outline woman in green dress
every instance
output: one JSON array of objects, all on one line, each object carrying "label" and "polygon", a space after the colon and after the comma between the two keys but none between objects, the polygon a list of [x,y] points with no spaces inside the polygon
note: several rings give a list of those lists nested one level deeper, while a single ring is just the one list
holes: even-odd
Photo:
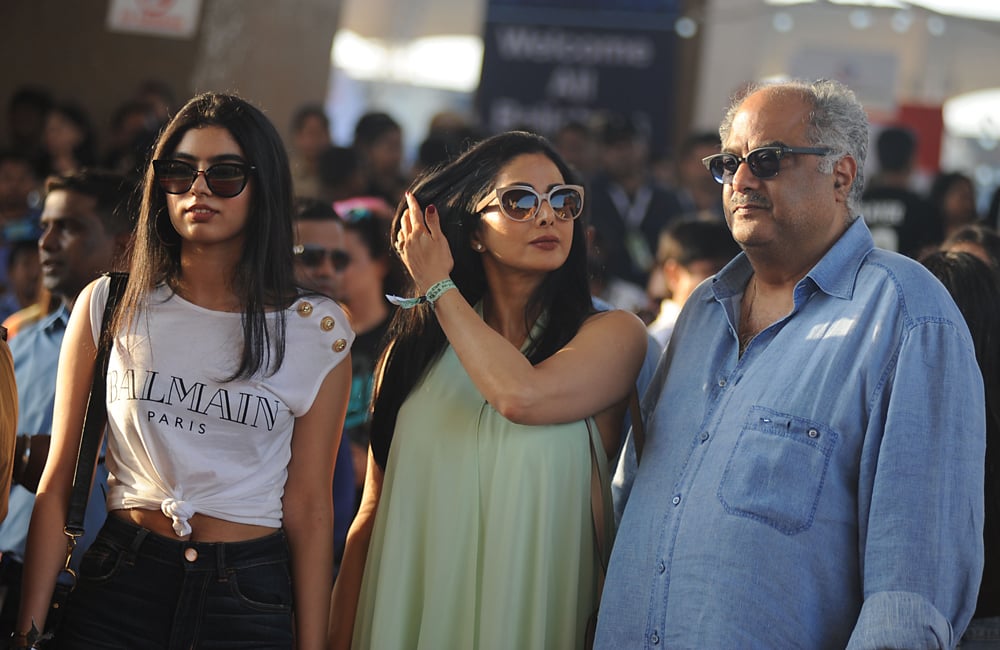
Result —
[{"label": "woman in green dress", "polygon": [[370,452],[362,507],[351,529],[331,612],[332,646],[343,648],[572,648],[582,646],[588,621],[597,604],[600,566],[591,511],[592,453],[605,487],[607,458],[617,450],[626,403],[644,358],[647,337],[641,320],[626,311],[595,312],[588,289],[582,187],[573,184],[572,172],[543,137],[512,131],[486,139],[449,164],[417,180],[398,207],[392,224],[396,249],[411,276],[414,299],[391,298],[400,306],[390,326],[390,343],[377,369]]}]

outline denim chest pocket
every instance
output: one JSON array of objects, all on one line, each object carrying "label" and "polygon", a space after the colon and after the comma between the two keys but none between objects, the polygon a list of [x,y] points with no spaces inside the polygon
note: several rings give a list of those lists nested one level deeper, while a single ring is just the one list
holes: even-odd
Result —
[{"label": "denim chest pocket", "polygon": [[752,519],[772,527],[786,535],[794,535],[811,528],[838,435],[829,427],[812,421],[759,406],[751,408],[722,476],[717,497],[727,513]]}]

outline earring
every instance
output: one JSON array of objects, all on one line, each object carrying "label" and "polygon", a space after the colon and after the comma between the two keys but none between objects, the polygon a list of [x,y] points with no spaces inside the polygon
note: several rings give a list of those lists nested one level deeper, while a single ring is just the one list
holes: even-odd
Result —
[{"label": "earring", "polygon": [[481,252],[485,249],[482,243],[476,243],[474,247],[476,251]]}]

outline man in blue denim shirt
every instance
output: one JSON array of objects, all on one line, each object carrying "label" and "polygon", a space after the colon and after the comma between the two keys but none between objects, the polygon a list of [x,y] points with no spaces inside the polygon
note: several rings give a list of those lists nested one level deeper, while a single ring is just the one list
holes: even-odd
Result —
[{"label": "man in blue denim shirt", "polygon": [[638,469],[626,453],[617,478],[618,498],[628,496],[604,588],[595,646],[602,648],[953,648],[974,611],[982,566],[983,486],[985,415],[982,381],[965,321],[942,286],[915,262],[875,247],[858,209],[868,137],[866,114],[850,90],[835,82],[789,83],[753,88],[734,103],[720,128],[724,153],[706,159],[706,165],[721,184],[729,228],[744,252],[690,297],[644,401],[648,436]]}]

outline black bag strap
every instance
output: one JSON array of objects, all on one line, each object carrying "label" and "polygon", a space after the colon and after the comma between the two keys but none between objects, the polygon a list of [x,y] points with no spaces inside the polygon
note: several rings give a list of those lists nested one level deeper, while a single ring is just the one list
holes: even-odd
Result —
[{"label": "black bag strap", "polygon": [[83,427],[73,485],[69,503],[64,531],[71,541],[71,545],[75,545],[75,539],[84,534],[84,520],[91,487],[94,469],[104,428],[106,424],[106,378],[112,337],[108,335],[108,328],[118,303],[123,295],[128,277],[128,273],[110,273],[110,284],[107,301],[104,310],[94,367],[93,379]]}]

